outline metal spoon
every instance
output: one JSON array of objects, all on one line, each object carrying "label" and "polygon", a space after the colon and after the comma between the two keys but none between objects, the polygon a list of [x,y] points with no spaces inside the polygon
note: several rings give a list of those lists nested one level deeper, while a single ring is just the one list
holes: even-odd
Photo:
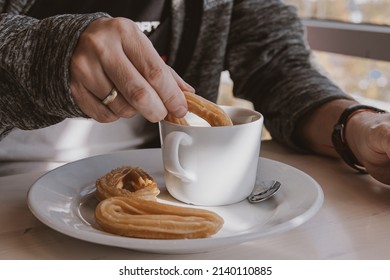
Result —
[{"label": "metal spoon", "polygon": [[280,188],[281,184],[279,181],[273,180],[270,180],[266,181],[256,182],[256,184],[252,192],[247,198],[250,203],[258,203],[268,199],[274,195]]}]

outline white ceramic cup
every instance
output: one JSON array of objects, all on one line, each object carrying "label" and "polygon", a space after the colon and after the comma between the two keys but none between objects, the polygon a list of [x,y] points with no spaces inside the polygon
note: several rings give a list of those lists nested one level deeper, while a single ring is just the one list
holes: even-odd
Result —
[{"label": "white ceramic cup", "polygon": [[246,198],[253,190],[256,179],[258,161],[261,143],[261,136],[263,124],[263,116],[258,112],[242,108],[225,106],[221,106],[231,118],[234,124],[233,126],[212,127],[188,126],[178,125],[165,121],[159,122],[161,139],[165,182],[168,192],[176,199],[189,204],[208,206],[218,206],[236,203]]}]

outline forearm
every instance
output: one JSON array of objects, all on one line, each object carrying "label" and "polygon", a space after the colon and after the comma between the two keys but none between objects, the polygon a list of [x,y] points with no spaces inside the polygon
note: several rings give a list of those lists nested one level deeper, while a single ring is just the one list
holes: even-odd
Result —
[{"label": "forearm", "polygon": [[[248,1],[243,1],[235,7],[229,43],[227,63],[232,77],[235,82],[234,86],[235,94],[249,99],[254,103],[256,110],[260,111],[265,117],[265,124],[275,140],[296,149],[305,150],[308,146],[295,139],[300,126],[296,125],[304,120],[315,108],[319,108],[334,100],[347,100],[351,98],[318,70],[316,65],[312,62],[310,49],[307,47],[304,36],[304,29],[293,8],[289,8],[278,1],[268,1],[266,6],[263,1],[254,1],[247,7]],[[258,18],[260,13],[267,14],[267,18]],[[317,139],[310,134],[309,142]],[[255,21],[257,25],[249,24]],[[321,135],[319,140],[324,141]],[[245,13],[245,17],[239,16]],[[251,38],[262,38],[257,40]]]},{"label": "forearm", "polygon": [[0,17],[0,75],[0,106],[1,130],[17,127],[23,129],[34,129],[54,124],[68,117],[83,116],[72,100],[69,87],[69,63],[80,33],[91,21],[103,15],[72,15],[54,17],[39,21],[35,19],[23,16],[14,16],[3,13]]}]

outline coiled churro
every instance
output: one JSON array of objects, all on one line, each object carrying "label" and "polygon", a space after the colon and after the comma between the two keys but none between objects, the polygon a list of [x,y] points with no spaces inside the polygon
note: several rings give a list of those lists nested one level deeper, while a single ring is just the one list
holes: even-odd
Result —
[{"label": "coiled churro", "polygon": [[160,191],[155,181],[149,174],[139,167],[127,166],[124,167],[116,168],[96,181],[96,198],[100,201],[113,196],[119,196],[140,198],[146,200],[155,200]]},{"label": "coiled churro", "polygon": [[[233,124],[230,118],[219,106],[212,102],[198,95],[184,91],[184,94],[187,101],[188,106],[188,110],[198,116],[205,120],[212,126],[229,126],[233,125]],[[173,114],[168,114],[165,119],[167,121],[178,124],[185,125],[189,125],[184,118],[178,118],[172,115]]]},{"label": "coiled churro", "polygon": [[218,215],[212,212],[202,209],[188,208],[165,204],[154,201],[147,201],[136,198],[122,197],[113,197],[104,200],[99,203],[95,212],[96,221],[105,231],[119,235],[138,238],[163,239],[180,239],[203,238],[209,237],[219,231],[223,224],[223,219]]}]

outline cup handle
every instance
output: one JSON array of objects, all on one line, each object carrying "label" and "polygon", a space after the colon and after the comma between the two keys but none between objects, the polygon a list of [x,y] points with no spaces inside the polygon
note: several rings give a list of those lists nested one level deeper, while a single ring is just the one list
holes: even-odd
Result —
[{"label": "cup handle", "polygon": [[194,173],[186,170],[181,165],[179,157],[179,151],[180,145],[192,145],[192,138],[187,134],[183,132],[175,131],[169,133],[165,138],[162,145],[163,151],[163,160],[165,167],[165,169],[175,176],[186,182],[191,182],[196,180],[196,177]]}]

